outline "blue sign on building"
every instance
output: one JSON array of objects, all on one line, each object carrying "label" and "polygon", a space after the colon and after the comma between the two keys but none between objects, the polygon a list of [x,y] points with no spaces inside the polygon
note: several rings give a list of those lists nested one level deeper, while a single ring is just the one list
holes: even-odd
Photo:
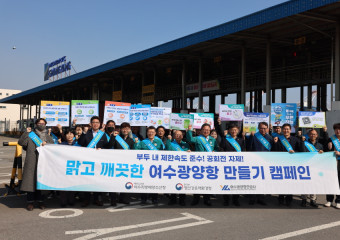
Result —
[{"label": "blue sign on building", "polygon": [[[46,63],[44,66],[44,81],[50,80],[49,79],[49,78],[59,74],[60,73],[67,72],[65,71],[71,70],[71,61],[67,62],[66,60],[66,56],[63,57],[55,61],[50,63]],[[54,67],[55,66],[57,67]],[[55,68],[52,68],[53,67]]]}]

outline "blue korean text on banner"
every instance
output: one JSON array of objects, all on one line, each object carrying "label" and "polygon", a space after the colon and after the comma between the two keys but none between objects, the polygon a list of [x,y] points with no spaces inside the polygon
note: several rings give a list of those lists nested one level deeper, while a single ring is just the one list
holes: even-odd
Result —
[{"label": "blue korean text on banner", "polygon": [[305,142],[304,140],[304,143],[309,152],[318,152],[316,148],[310,143],[306,140]]},{"label": "blue korean text on banner", "polygon": [[144,139],[143,141],[149,149],[150,150],[157,150],[157,149],[152,143],[149,139]]},{"label": "blue korean text on banner", "polygon": [[209,143],[206,139],[206,138],[201,135],[201,136],[196,137],[200,140],[200,141],[202,145],[203,145],[207,152],[212,152],[212,149]]},{"label": "blue korean text on banner", "polygon": [[184,151],[176,141],[175,140],[171,142],[171,146],[177,151]]},{"label": "blue korean text on banner", "polygon": [[[338,138],[337,139],[336,135],[333,135],[331,138],[332,141],[336,150],[339,152],[340,150],[340,142]],[[338,156],[337,159],[340,160],[340,156]]]},{"label": "blue korean text on banner", "polygon": [[237,152],[241,152],[241,148],[240,146],[235,139],[230,136],[227,136],[226,139],[235,149]]},{"label": "blue korean text on banner", "polygon": [[282,135],[278,135],[278,139],[279,138],[281,142],[284,146],[288,152],[294,149],[292,147],[286,138]]},{"label": "blue korean text on banner", "polygon": [[37,147],[41,146],[41,145],[43,141],[39,138],[37,134],[33,132],[30,132],[28,136],[29,136],[31,140],[35,143]]},{"label": "blue korean text on banner", "polygon": [[87,148],[95,148],[95,147],[100,140],[104,134],[104,132],[100,130],[98,130],[98,133],[96,135],[91,141],[88,145]]},{"label": "blue korean text on banner", "polygon": [[255,136],[268,151],[272,150],[271,149],[271,145],[265,137],[259,132],[258,131],[255,135]]},{"label": "blue korean text on banner", "polygon": [[123,138],[118,135],[115,137],[118,142],[123,148],[123,149],[127,150],[130,149],[129,145],[125,142]]},{"label": "blue korean text on banner", "polygon": [[164,150],[165,148],[165,146],[162,140],[157,136],[153,137],[156,139],[158,139],[162,144]]},{"label": "blue korean text on banner", "polygon": [[54,142],[54,144],[58,144],[58,137],[52,132],[51,131],[51,136]]}]

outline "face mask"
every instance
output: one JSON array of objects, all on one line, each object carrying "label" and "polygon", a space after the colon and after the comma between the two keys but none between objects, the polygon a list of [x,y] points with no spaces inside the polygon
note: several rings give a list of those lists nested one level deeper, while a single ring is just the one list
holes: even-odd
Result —
[{"label": "face mask", "polygon": [[44,125],[37,125],[36,128],[40,131],[42,131],[46,129],[46,126]]},{"label": "face mask", "polygon": [[110,132],[112,132],[116,129],[113,127],[107,127],[107,131]]}]

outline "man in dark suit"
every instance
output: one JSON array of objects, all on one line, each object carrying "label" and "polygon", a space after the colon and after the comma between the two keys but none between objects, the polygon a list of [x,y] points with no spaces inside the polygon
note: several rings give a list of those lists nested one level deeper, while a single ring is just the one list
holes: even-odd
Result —
[{"label": "man in dark suit", "polygon": [[[82,146],[83,147],[89,147],[89,145],[93,139],[94,138],[95,138],[97,134],[101,134],[103,133],[105,128],[105,123],[100,130],[101,124],[100,120],[98,116],[93,116],[91,119],[90,123],[91,129],[84,133],[79,137],[78,144]],[[94,144],[93,145],[94,148],[98,149],[102,149],[108,148],[109,144],[107,137],[104,133],[100,139]],[[103,206],[102,195],[102,193],[95,192],[93,195],[94,195],[94,203],[99,206]],[[91,196],[91,192],[85,192],[83,198],[82,208],[83,207],[87,207],[89,204]]]}]

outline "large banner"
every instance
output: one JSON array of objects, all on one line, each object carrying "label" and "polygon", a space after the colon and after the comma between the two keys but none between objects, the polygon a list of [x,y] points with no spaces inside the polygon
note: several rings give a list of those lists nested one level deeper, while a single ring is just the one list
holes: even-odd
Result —
[{"label": "large banner", "polygon": [[131,103],[117,102],[109,101],[105,101],[104,115],[104,119],[103,121],[105,124],[108,120],[112,120],[115,121],[116,125],[121,125],[121,123],[125,122],[129,122],[129,117],[130,107]]},{"label": "large banner", "polygon": [[150,126],[154,126],[156,129],[158,126],[162,126],[169,130],[170,127],[170,114],[172,113],[172,109],[171,108],[159,107],[151,107],[151,115]]},{"label": "large banner", "polygon": [[70,103],[68,102],[48,101],[41,101],[41,104],[40,117],[45,119],[47,122],[47,126],[55,126],[59,124],[62,126],[69,126],[69,121]]},{"label": "large banner", "polygon": [[72,146],[54,145],[47,145],[39,148],[39,156],[37,178],[37,188],[43,190],[58,190],[81,191],[151,193],[180,193],[203,194],[340,194],[337,173],[337,162],[334,156],[334,152],[320,153],[306,153],[260,152],[195,152],[112,150],[103,149],[99,150]]},{"label": "large banner", "polygon": [[72,107],[71,112],[72,114],[71,119],[72,123],[75,118],[77,120],[75,124],[88,124],[90,123],[90,119],[94,116],[98,116],[99,114],[98,106],[99,102],[98,100],[72,100],[71,103]]},{"label": "large banner", "polygon": [[327,125],[326,124],[325,112],[314,112],[300,111],[298,112],[299,118],[299,127],[304,128],[321,128]]}]

